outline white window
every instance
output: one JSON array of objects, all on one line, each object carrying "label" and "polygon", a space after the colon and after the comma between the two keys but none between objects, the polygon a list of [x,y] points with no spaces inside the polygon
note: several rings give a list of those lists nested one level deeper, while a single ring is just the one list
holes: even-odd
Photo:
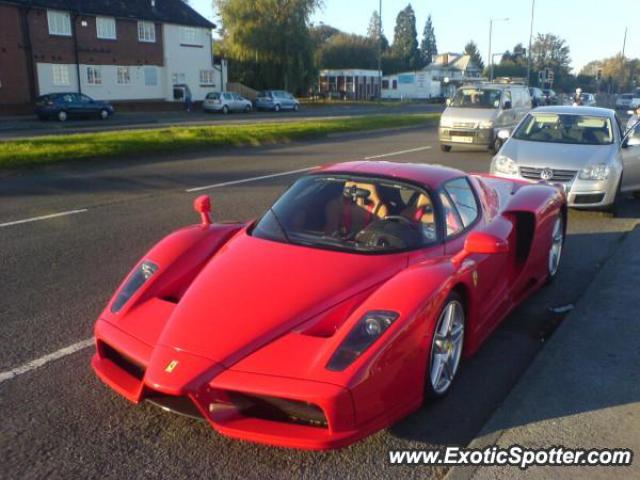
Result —
[{"label": "white window", "polygon": [[153,43],[156,41],[155,30],[155,25],[153,22],[139,21],[138,24],[138,38],[140,42],[146,42]]},{"label": "white window", "polygon": [[131,76],[130,67],[121,66],[117,66],[117,84],[122,85],[127,85],[131,84]]},{"label": "white window", "polygon": [[87,84],[92,85],[101,85],[102,83],[101,71],[100,67],[94,66],[88,66],[86,71],[87,75]]},{"label": "white window", "polygon": [[68,12],[64,12],[51,10],[47,10],[47,15],[49,34],[54,35],[71,36],[71,24],[70,15]]},{"label": "white window", "polygon": [[54,64],[52,66],[52,70],[53,84],[57,86],[66,86],[70,85],[69,65]]},{"label": "white window", "polygon": [[175,73],[173,74],[172,75],[172,82],[174,85],[178,84],[182,84],[186,83],[186,75],[183,73]]},{"label": "white window", "polygon": [[192,27],[181,27],[181,43],[188,45],[201,45],[202,43],[200,39],[200,30],[196,28]]},{"label": "white window", "polygon": [[201,70],[200,73],[200,84],[203,85],[213,85],[215,82],[215,72],[212,70]]},{"label": "white window", "polygon": [[97,38],[102,39],[116,39],[116,20],[112,17],[96,17],[96,24]]},{"label": "white window", "polygon": [[156,67],[150,66],[144,68],[144,72],[145,86],[157,86],[158,84],[158,76]]}]

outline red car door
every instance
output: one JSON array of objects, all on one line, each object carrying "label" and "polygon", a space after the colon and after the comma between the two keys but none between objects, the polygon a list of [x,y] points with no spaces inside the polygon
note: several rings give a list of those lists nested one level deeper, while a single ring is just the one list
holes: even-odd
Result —
[{"label": "red car door", "polygon": [[[491,231],[497,228],[500,234],[508,233],[510,225],[506,219],[504,225],[494,225],[493,222],[499,221],[501,217],[492,218],[483,214],[482,208],[483,202],[479,201],[480,196],[484,193],[473,188],[468,179],[461,177],[445,183],[439,195],[443,210],[446,236],[445,251],[446,255],[452,255],[463,249],[467,235],[474,230]],[[474,328],[483,329],[489,331],[500,321],[511,305],[511,300],[508,272],[510,255],[506,254],[475,254],[470,256],[468,260],[475,262],[475,270],[473,274],[474,284],[476,290],[474,296],[479,302],[478,307],[479,317]]]}]

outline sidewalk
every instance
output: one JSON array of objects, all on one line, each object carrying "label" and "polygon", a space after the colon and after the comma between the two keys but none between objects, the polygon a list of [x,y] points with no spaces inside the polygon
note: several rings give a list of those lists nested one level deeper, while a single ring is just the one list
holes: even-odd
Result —
[{"label": "sidewalk", "polygon": [[556,466],[532,467],[524,471],[514,467],[453,467],[447,475],[447,480],[472,479],[572,479],[576,478],[605,479],[618,478],[623,479],[640,478],[640,227],[623,238],[617,253],[605,264],[574,309],[566,318],[500,407],[496,411],[479,434],[470,444],[469,448],[483,448],[494,444],[504,448],[513,445],[536,448],[559,446],[578,448],[629,448],[634,451],[633,465],[626,467],[602,467]]}]

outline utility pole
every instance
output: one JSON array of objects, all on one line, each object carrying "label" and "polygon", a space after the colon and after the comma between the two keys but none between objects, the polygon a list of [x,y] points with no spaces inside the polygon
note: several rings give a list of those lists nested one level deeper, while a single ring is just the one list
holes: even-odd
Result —
[{"label": "utility pole", "polygon": [[532,41],[534,21],[535,1],[536,0],[532,0],[530,30],[529,47],[527,57],[527,86],[530,86],[531,71],[532,57],[531,58],[532,52]]},{"label": "utility pole", "polygon": [[382,0],[379,0],[378,23],[379,21],[378,40],[378,97],[379,101],[381,100],[382,90],[382,73],[381,66],[382,44]]},{"label": "utility pole", "polygon": [[621,74],[620,85],[619,87],[622,92],[623,89],[624,82],[625,76],[625,53],[626,45],[627,33],[628,27],[625,27],[625,31],[624,35],[622,48],[621,63]]}]

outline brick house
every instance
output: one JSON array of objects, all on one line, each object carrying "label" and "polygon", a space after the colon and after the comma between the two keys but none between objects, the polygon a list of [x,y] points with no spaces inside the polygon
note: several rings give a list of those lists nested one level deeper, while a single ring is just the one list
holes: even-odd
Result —
[{"label": "brick house", "polygon": [[38,95],[56,92],[72,91],[81,92],[97,99],[116,101],[140,101],[153,102],[174,100],[174,84],[187,84],[195,101],[202,100],[209,90],[223,90],[227,80],[224,61],[217,64],[213,62],[211,32],[216,27],[181,0],[0,0],[0,113],[21,105],[30,105]]}]

